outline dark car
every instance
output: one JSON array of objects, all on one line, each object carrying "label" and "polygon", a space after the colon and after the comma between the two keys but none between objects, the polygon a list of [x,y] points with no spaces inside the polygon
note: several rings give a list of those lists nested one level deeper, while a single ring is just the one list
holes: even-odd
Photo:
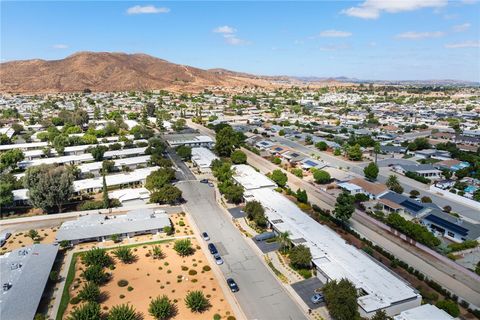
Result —
[{"label": "dark car", "polygon": [[238,292],[239,290],[239,288],[237,284],[232,278],[229,278],[226,280],[229,287],[232,292]]},{"label": "dark car", "polygon": [[202,237],[205,241],[209,241],[210,239],[208,234],[206,233],[208,232],[204,232],[202,233]]},{"label": "dark car", "polygon": [[208,179],[202,179],[201,178],[200,183],[204,183],[206,184],[210,181]]},{"label": "dark car", "polygon": [[208,244],[208,248],[211,254],[214,255],[218,253],[218,251],[214,244],[210,243]]}]

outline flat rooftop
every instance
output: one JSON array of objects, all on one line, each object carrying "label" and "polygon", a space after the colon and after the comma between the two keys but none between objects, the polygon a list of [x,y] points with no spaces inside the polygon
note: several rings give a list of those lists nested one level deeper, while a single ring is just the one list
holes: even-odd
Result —
[{"label": "flat rooftop", "polygon": [[349,279],[358,289],[362,289],[366,294],[358,298],[358,305],[368,313],[411,299],[415,299],[419,296],[409,285],[373,260],[365,253],[348,244],[332,230],[318,223],[302,211],[292,202],[272,189],[261,188],[247,191],[246,195],[262,203],[266,211],[266,215],[276,229],[281,232],[289,231],[291,240],[295,243],[302,243],[310,248],[313,262],[328,278],[339,280],[343,278]]},{"label": "flat rooftop", "polygon": [[273,188],[278,187],[276,183],[268,178],[264,175],[258,172],[252,167],[248,165],[235,165],[231,167],[235,172],[233,179],[239,184],[243,186],[246,191],[261,188]]},{"label": "flat rooftop", "polygon": [[56,241],[68,240],[69,241],[104,237],[116,234],[123,234],[164,228],[171,225],[168,215],[163,211],[157,211],[153,209],[140,209],[127,212],[126,214],[109,216],[102,214],[92,214],[79,217],[77,220],[64,222],[56,233]]},{"label": "flat rooftop", "polygon": [[34,244],[34,245],[14,250],[0,257],[0,269],[2,286],[7,284],[11,287],[6,291],[3,287],[0,295],[0,319],[30,320],[34,318],[40,301],[42,296],[58,251],[58,246],[51,244]]},{"label": "flat rooftop", "polygon": [[212,161],[219,158],[213,153],[213,152],[206,148],[202,147],[197,147],[199,148],[192,148],[191,150],[192,154],[191,158],[199,167],[203,168],[207,168],[211,166]]},{"label": "flat rooftop", "polygon": [[425,304],[418,307],[408,310],[402,312],[398,315],[393,317],[394,320],[435,320],[453,320],[454,318],[444,311],[431,304]]}]

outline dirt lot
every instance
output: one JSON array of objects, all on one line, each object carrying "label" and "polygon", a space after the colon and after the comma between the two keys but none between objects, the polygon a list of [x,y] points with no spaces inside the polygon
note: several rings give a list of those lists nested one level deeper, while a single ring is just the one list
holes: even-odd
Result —
[{"label": "dirt lot", "polygon": [[[27,246],[34,244],[34,240],[28,236],[28,230],[23,232],[17,232],[12,234],[0,251],[1,254],[12,251],[12,250]],[[46,228],[42,229],[35,229],[38,233],[39,237],[37,241],[40,243],[53,243],[55,240],[55,236],[57,228]]]},{"label": "dirt lot", "polygon": [[[178,313],[173,319],[213,319],[215,314],[221,315],[222,319],[226,319],[229,315],[233,315],[232,310],[211,270],[207,261],[196,240],[192,238],[193,246],[197,248],[192,256],[180,257],[173,249],[173,242],[159,243],[165,255],[163,259],[155,259],[149,255],[152,244],[138,246],[132,249],[137,257],[136,262],[129,264],[124,264],[114,257],[115,265],[115,270],[106,270],[112,274],[109,282],[99,288],[107,296],[101,303],[102,310],[106,312],[113,306],[125,303],[131,304],[137,311],[142,313],[145,320],[153,319],[148,312],[148,307],[151,299],[165,294],[175,303],[178,309]],[[185,306],[184,300],[187,292],[194,290],[201,290],[210,301],[211,307],[201,314],[193,313]],[[82,263],[80,258],[77,260],[75,278],[71,287],[70,296],[73,297],[77,295],[84,281],[79,275],[85,267]],[[121,288],[117,284],[119,280],[127,280],[129,285]],[[64,318],[73,309],[71,303],[65,313]],[[134,288],[129,291],[128,287]]]}]

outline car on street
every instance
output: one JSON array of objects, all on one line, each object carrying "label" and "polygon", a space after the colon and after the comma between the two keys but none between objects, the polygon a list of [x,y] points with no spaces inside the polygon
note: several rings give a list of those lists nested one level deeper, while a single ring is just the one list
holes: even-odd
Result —
[{"label": "car on street", "polygon": [[201,178],[200,183],[205,183],[205,184],[209,183],[209,180],[207,179],[202,179]]},{"label": "car on street", "polygon": [[208,248],[211,254],[213,255],[218,254],[218,251],[215,245],[211,243],[209,243],[208,246]]},{"label": "car on street", "polygon": [[238,292],[239,290],[239,288],[237,284],[234,279],[230,278],[229,278],[226,280],[229,287],[232,292]]},{"label": "car on street", "polygon": [[218,253],[214,255],[214,258],[217,265],[222,265],[224,261],[223,260],[219,254]]},{"label": "car on street", "polygon": [[202,237],[205,241],[209,241],[210,240],[209,235],[205,232],[202,233]]},{"label": "car on street", "polygon": [[324,300],[325,300],[323,295],[318,293],[316,294],[314,294],[311,298],[311,302],[315,304],[322,303],[320,302],[324,302]]},{"label": "car on street", "polygon": [[214,184],[210,182],[208,184],[209,187],[214,187]]}]

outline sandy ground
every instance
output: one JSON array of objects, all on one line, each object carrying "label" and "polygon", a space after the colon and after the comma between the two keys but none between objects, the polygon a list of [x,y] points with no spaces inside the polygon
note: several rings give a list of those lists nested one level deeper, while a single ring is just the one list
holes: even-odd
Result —
[{"label": "sandy ground", "polygon": [[[0,249],[1,254],[23,247],[32,245],[35,242],[27,235],[29,231],[25,231],[21,232],[17,232],[13,233],[7,241],[5,245]],[[55,236],[57,228],[44,228],[40,229],[35,229],[38,233],[40,238],[38,242],[41,243],[53,243],[55,240]]]},{"label": "sandy ground", "polygon": [[[113,306],[124,303],[129,303],[139,312],[143,314],[145,320],[154,318],[148,314],[148,307],[151,299],[165,294],[175,303],[178,309],[178,313],[173,319],[212,319],[217,312],[224,319],[233,314],[232,310],[211,270],[203,272],[203,267],[208,265],[207,259],[201,250],[196,240],[192,238],[193,247],[198,248],[193,255],[186,257],[180,257],[173,249],[173,242],[159,243],[165,255],[164,259],[155,259],[147,254],[153,245],[140,245],[132,249],[137,257],[137,261],[131,264],[124,264],[115,258],[115,269],[111,271],[112,277],[110,281],[101,287],[101,292],[106,294],[107,298],[101,302],[101,309],[106,312]],[[186,307],[184,299],[188,291],[201,290],[210,301],[211,307],[206,311],[200,314],[193,313]],[[84,281],[80,276],[81,271],[85,268],[79,259],[76,266],[76,276],[70,292],[71,297],[76,296]],[[129,284],[125,287],[119,287],[117,282],[122,279],[127,280]],[[65,314],[65,318],[74,306],[70,304]],[[197,271],[196,275],[190,275],[191,270]],[[134,289],[128,292],[128,286]]]}]

